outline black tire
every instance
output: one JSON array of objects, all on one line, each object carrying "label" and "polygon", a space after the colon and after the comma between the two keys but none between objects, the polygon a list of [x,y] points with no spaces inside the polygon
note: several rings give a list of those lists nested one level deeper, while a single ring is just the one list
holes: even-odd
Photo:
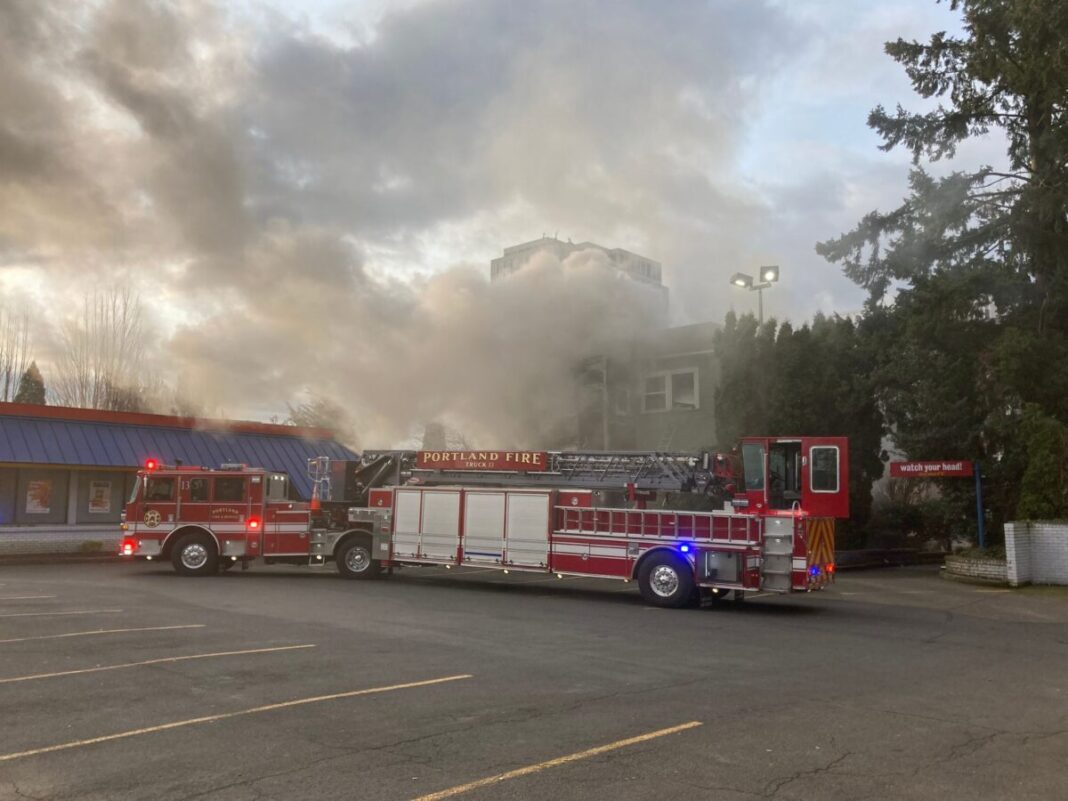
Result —
[{"label": "black tire", "polygon": [[360,537],[354,537],[342,543],[335,554],[335,562],[339,573],[342,577],[350,579],[372,579],[381,576],[381,564],[371,556],[371,546],[368,541]]},{"label": "black tire", "polygon": [[206,534],[193,532],[182,536],[175,544],[171,552],[172,565],[179,574],[189,576],[203,576],[217,574],[219,567],[219,560],[215,544],[211,537]]},{"label": "black tire", "polygon": [[680,608],[692,605],[696,596],[692,567],[682,558],[668,552],[659,552],[651,555],[643,562],[638,575],[639,588],[644,600],[651,605],[668,608]]}]

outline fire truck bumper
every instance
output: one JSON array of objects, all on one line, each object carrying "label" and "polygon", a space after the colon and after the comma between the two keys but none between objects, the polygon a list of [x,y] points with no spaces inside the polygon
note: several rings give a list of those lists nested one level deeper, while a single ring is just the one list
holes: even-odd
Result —
[{"label": "fire truck bumper", "polygon": [[159,556],[162,550],[162,543],[158,540],[148,540],[133,536],[125,536],[121,542],[119,552],[122,557],[154,557]]},{"label": "fire truck bumper", "polygon": [[247,540],[243,538],[236,538],[222,539],[220,544],[221,546],[221,555],[227,557],[244,557],[247,553]]}]

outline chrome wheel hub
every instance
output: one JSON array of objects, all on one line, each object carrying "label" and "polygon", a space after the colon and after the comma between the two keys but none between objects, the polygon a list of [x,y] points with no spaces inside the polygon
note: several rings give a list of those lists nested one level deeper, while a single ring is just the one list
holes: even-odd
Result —
[{"label": "chrome wheel hub", "polygon": [[364,546],[356,546],[348,551],[345,558],[346,567],[351,571],[357,573],[366,571],[370,567],[371,561],[369,552]]},{"label": "chrome wheel hub", "polygon": [[181,554],[181,561],[183,566],[191,570],[195,570],[203,567],[208,559],[208,551],[204,545],[197,543],[192,543],[183,548]]},{"label": "chrome wheel hub", "polygon": [[650,577],[650,585],[654,593],[659,596],[665,598],[669,598],[678,590],[680,582],[679,576],[676,570],[669,565],[660,565],[652,570]]}]

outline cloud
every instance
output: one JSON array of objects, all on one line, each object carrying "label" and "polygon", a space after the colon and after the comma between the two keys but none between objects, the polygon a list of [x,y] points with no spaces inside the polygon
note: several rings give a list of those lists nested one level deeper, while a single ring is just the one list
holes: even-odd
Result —
[{"label": "cloud", "polygon": [[[60,2],[13,0],[0,8],[0,267],[36,271],[46,292],[57,298],[111,282],[137,284],[151,308],[165,318],[163,352],[191,391],[235,413],[278,408],[309,387],[352,406],[385,437],[435,416],[457,419],[486,438],[531,445],[529,432],[553,429],[569,399],[555,396],[576,352],[595,345],[605,333],[649,324],[640,303],[624,298],[612,274],[590,254],[577,254],[566,264],[539,264],[510,281],[488,284],[488,261],[500,248],[550,231],[634,250],[663,262],[678,320],[717,318],[732,302],[725,278],[736,269],[794,257],[787,249],[810,249],[846,187],[847,168],[773,197],[745,166],[751,130],[767,89],[802,53],[812,22],[767,0],[694,3],[687,0],[543,0],[519,3],[473,0],[386,4],[371,31],[359,23],[324,36],[322,23],[203,1],[106,0],[72,9]],[[792,293],[784,280],[784,307],[809,310],[828,304],[816,281],[799,281]],[[495,406],[478,400],[487,386],[494,386]]]}]

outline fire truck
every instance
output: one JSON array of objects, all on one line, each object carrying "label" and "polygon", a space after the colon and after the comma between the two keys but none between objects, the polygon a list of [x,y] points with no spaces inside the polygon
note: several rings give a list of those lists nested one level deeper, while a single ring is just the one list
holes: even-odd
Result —
[{"label": "fire truck", "polygon": [[353,461],[310,459],[311,501],[295,499],[288,475],[237,463],[212,468],[146,462],[123,513],[121,555],[170,562],[181,575],[202,576],[255,562],[323,566],[333,563],[346,579],[376,579],[411,566],[465,567],[635,581],[646,602],[663,607],[683,607],[704,598],[820,590],[834,581],[834,519],[849,516],[848,441],[839,437],[744,438],[733,453],[446,451],[372,451]]}]

